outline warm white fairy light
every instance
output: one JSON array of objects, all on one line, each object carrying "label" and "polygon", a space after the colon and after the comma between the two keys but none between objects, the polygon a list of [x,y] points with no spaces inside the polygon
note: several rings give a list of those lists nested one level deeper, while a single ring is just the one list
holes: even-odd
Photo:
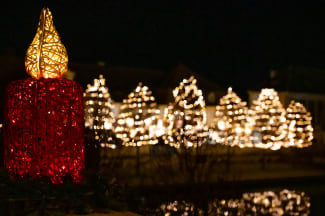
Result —
[{"label": "warm white fairy light", "polygon": [[288,135],[287,146],[292,147],[296,147],[300,148],[305,147],[312,145],[313,135],[313,128],[311,122],[312,118],[309,112],[307,112],[306,108],[301,103],[293,101],[292,100],[288,107],[286,116],[288,127]]},{"label": "warm white fairy light", "polygon": [[276,193],[272,191],[259,192],[251,193],[244,193],[240,199],[216,200],[210,203],[208,211],[216,215],[282,215],[310,215],[310,197],[306,196],[304,192],[297,192],[284,189],[280,193]]},{"label": "warm white fairy light", "polygon": [[155,100],[147,86],[143,86],[140,82],[136,89],[129,94],[127,99],[123,100],[123,104],[120,108],[120,111],[117,122],[117,125],[115,129],[116,135],[119,138],[123,141],[123,145],[128,146],[139,146],[151,144],[157,144],[158,142],[157,136],[158,134],[157,130],[160,130],[158,123],[160,111],[157,107]]},{"label": "warm white fairy light", "polygon": [[101,147],[105,147],[116,148],[115,143],[113,137],[113,126],[115,121],[114,116],[112,109],[113,108],[111,98],[107,87],[105,83],[105,78],[100,74],[98,79],[94,79],[93,84],[88,84],[87,88],[84,93],[85,109],[85,127],[95,133],[92,135],[97,142],[98,142]]},{"label": "warm white fairy light", "polygon": [[235,146],[245,147],[250,145],[250,140],[251,128],[249,122],[247,118],[248,109],[245,102],[242,101],[240,97],[238,97],[236,93],[232,91],[231,87],[229,87],[227,94],[220,99],[219,104],[216,108],[216,113],[213,125],[213,131],[211,137],[214,140],[218,143],[226,145]]},{"label": "warm white fairy light", "polygon": [[251,193],[244,193],[240,198],[230,199],[218,199],[208,202],[208,210],[204,211],[198,206],[191,202],[185,201],[175,201],[160,205],[156,210],[157,215],[172,216],[180,215],[184,216],[195,215],[201,216],[206,215],[223,215],[227,216],[244,215],[259,215],[257,216],[268,215],[281,216],[285,215],[296,216],[294,215],[305,216],[310,215],[310,209],[311,205],[310,201],[310,197],[303,192],[290,191],[290,190],[285,189],[277,193],[272,191],[268,191]]},{"label": "warm white fairy light", "polygon": [[193,76],[188,79],[184,79],[180,84],[173,92],[174,99],[174,103],[172,104],[165,110],[164,117],[167,128],[167,133],[164,137],[165,143],[178,148],[178,147],[182,146],[187,147],[200,146],[205,142],[207,134],[206,121],[205,102],[201,90],[199,90],[196,84],[197,81]]},{"label": "warm white fairy light", "polygon": [[184,201],[176,201],[165,204],[162,204],[156,211],[157,214],[158,212],[158,215],[169,216],[187,216],[194,215],[203,216],[204,214],[203,210],[196,208],[196,207],[193,203],[187,202],[183,200]]},{"label": "warm white fairy light", "polygon": [[273,89],[263,89],[259,95],[258,99],[254,101],[249,111],[249,115],[251,119],[253,127],[252,136],[252,142],[255,147],[264,148],[268,148],[274,150],[280,149],[285,143],[287,135],[287,131],[286,112],[281,103],[278,96],[277,92]]}]

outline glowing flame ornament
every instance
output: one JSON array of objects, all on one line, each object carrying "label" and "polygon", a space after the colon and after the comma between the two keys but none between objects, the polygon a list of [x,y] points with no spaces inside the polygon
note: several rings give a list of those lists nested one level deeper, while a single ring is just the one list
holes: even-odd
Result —
[{"label": "glowing flame ornament", "polygon": [[59,35],[54,26],[52,18],[52,14],[48,8],[43,8],[41,14],[40,19],[38,25],[37,32],[31,44],[27,51],[25,61],[25,66],[26,72],[36,79],[42,78],[61,78],[63,74],[67,71],[68,57],[66,49],[61,42]]},{"label": "glowing flame ornament", "polygon": [[26,70],[34,78],[29,78],[22,80],[13,81],[6,87],[6,94],[4,122],[4,165],[10,174],[14,176],[22,177],[26,175],[33,177],[45,176],[50,178],[53,183],[61,183],[64,176],[69,176],[76,182],[80,182],[82,178],[81,172],[84,167],[84,120],[83,91],[81,86],[76,82],[60,78],[67,68],[67,55],[64,47],[61,43],[58,35],[53,25],[51,13],[48,9],[43,9],[41,15],[38,31],[26,55]]}]

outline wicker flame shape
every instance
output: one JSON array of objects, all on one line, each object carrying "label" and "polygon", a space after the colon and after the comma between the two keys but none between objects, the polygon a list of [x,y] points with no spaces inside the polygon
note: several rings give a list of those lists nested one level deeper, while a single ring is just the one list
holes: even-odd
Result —
[{"label": "wicker flame shape", "polygon": [[48,8],[43,8],[41,12],[40,19],[38,25],[37,32],[26,53],[25,64],[25,68],[27,73],[36,79],[45,78],[60,78],[67,71],[68,57],[66,49],[61,42],[60,37],[54,26],[52,18],[52,14]]}]

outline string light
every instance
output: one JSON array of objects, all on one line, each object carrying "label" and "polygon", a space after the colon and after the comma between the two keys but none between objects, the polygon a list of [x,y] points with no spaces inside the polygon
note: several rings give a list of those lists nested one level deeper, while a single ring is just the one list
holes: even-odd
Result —
[{"label": "string light", "polygon": [[251,127],[247,118],[248,110],[246,103],[239,98],[235,92],[233,92],[231,87],[229,86],[227,94],[220,99],[219,104],[216,108],[215,119],[212,127],[213,131],[211,137],[214,140],[218,143],[226,145],[234,146],[245,147],[249,146],[250,142]]},{"label": "string light", "polygon": [[253,101],[249,114],[251,125],[253,125],[253,129],[251,139],[252,139],[252,143],[255,147],[264,148],[268,148],[274,150],[280,149],[283,145],[284,147],[287,135],[287,130],[286,113],[279,99],[277,92],[273,89],[262,89],[257,100]]},{"label": "string light", "polygon": [[207,134],[206,120],[205,103],[201,90],[199,90],[196,84],[197,80],[192,76],[188,80],[184,79],[180,84],[180,85],[173,90],[174,103],[169,106],[165,111],[164,116],[166,127],[167,133],[164,137],[165,143],[178,148],[182,146],[187,147],[193,147],[202,145],[205,142]]},{"label": "string light", "polygon": [[116,142],[114,134],[114,127],[115,119],[114,114],[112,111],[113,107],[111,98],[107,87],[105,83],[106,81],[103,75],[99,75],[99,79],[94,79],[93,84],[94,85],[88,84],[87,88],[84,93],[85,115],[85,127],[91,131],[91,135],[99,145],[101,147],[116,148]]},{"label": "string light", "polygon": [[313,128],[311,124],[312,117],[311,116],[309,112],[307,112],[306,108],[301,103],[293,101],[292,100],[286,111],[287,111],[286,116],[288,127],[288,141],[287,146],[292,147],[296,147],[300,148],[305,147],[312,145],[313,135]]},{"label": "string light", "polygon": [[161,129],[158,123],[160,112],[155,101],[155,99],[152,95],[152,93],[147,86],[143,86],[142,83],[139,83],[135,90],[129,94],[127,99],[123,100],[123,104],[120,108],[120,112],[118,116],[117,123],[115,130],[116,136],[122,140],[123,140],[123,145],[128,146],[139,146],[158,143],[158,138],[157,140],[158,133],[161,133]]}]

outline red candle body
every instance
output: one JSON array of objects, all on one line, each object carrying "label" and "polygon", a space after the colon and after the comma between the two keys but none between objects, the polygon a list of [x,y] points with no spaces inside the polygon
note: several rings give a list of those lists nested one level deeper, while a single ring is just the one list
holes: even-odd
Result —
[{"label": "red candle body", "polygon": [[76,182],[80,182],[82,178],[81,172],[84,167],[84,120],[83,97],[82,87],[76,82],[65,79],[46,79],[42,78],[38,80],[31,78],[22,80],[14,81],[7,86],[6,93],[6,100],[4,130],[4,166],[12,176],[23,176],[28,175],[32,177],[44,176],[48,176],[53,183],[61,183],[64,176],[69,175]]}]

